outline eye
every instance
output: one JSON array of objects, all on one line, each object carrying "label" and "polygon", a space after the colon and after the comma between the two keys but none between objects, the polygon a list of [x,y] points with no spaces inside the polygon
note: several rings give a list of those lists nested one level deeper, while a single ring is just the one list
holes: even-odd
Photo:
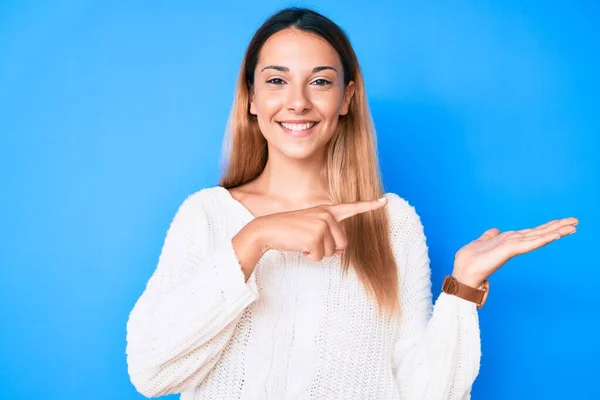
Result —
[{"label": "eye", "polygon": [[331,84],[331,82],[325,79],[321,78],[319,78],[312,82],[318,86],[326,86]]},{"label": "eye", "polygon": [[281,85],[285,83],[281,78],[273,78],[265,82],[273,84],[277,85]]}]

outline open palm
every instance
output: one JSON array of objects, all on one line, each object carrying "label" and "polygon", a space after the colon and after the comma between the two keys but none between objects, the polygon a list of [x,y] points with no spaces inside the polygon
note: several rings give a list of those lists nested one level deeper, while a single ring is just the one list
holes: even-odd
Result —
[{"label": "open palm", "polygon": [[530,252],[564,236],[576,232],[576,226],[579,222],[575,217],[553,220],[534,228],[512,231],[501,232],[496,228],[489,229],[480,237],[461,248],[456,254],[453,275],[461,282],[473,287],[478,287],[491,275],[506,263],[512,257]]}]

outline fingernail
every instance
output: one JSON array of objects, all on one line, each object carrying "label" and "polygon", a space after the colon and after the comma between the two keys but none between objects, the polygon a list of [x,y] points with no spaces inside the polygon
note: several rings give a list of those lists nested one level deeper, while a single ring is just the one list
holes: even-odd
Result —
[{"label": "fingernail", "polygon": [[385,202],[387,200],[386,197],[381,197],[383,198],[379,198],[378,201],[381,202]]}]

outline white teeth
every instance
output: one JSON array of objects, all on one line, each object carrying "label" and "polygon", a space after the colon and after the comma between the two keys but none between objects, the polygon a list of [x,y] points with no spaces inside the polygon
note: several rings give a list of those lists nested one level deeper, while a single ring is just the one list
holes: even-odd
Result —
[{"label": "white teeth", "polygon": [[281,122],[280,124],[287,129],[295,131],[300,131],[309,129],[313,127],[316,123],[317,122],[313,122],[301,124],[297,124],[287,123]]}]

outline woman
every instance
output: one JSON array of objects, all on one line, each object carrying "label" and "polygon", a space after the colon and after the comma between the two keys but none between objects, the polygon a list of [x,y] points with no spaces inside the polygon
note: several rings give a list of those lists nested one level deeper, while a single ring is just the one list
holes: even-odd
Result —
[{"label": "woman", "polygon": [[383,195],[375,149],[375,138],[358,61],[344,32],[328,18],[308,9],[289,8],[276,13],[261,26],[252,39],[243,60],[230,122],[231,142],[229,164],[219,185],[193,193],[179,207],[168,231],[156,269],[132,311],[127,326],[127,358],[130,377],[138,391],[149,397],[182,392],[182,399],[467,399],[479,370],[480,344],[477,308],[485,302],[487,278],[513,256],[531,251],[575,230],[576,218],[552,221],[536,228],[502,233],[492,228],[457,252],[453,271],[433,308],[428,250],[420,217],[408,202],[392,192]]}]

